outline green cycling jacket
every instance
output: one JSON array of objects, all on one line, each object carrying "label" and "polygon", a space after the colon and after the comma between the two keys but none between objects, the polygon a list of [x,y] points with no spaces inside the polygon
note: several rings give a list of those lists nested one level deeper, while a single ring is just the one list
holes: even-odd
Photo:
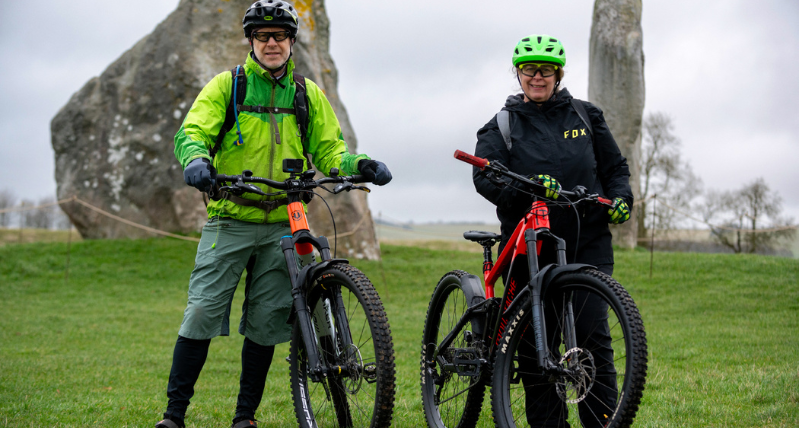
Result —
[{"label": "green cycling jacket", "polygon": [[[306,79],[306,90],[309,107],[308,137],[304,148],[294,114],[274,113],[240,112],[238,117],[244,145],[237,145],[236,125],[227,134],[213,160],[213,164],[218,173],[232,175],[239,174],[246,169],[252,170],[255,176],[281,181],[290,176],[282,170],[282,159],[304,159],[304,152],[311,155],[314,163],[321,172],[328,174],[331,168],[339,168],[341,175],[358,175],[357,162],[369,156],[351,154],[342,136],[340,125],[330,104],[323,92],[314,82]],[[203,89],[195,100],[174,140],[176,157],[184,169],[193,160],[199,158],[211,159],[208,151],[215,144],[225,118],[226,110],[232,96],[232,75],[227,71],[216,75]],[[247,76],[247,90],[243,105],[285,108],[292,109],[296,86],[293,78],[294,62],[289,60],[286,74],[277,82],[249,54],[243,68]],[[250,222],[271,223],[288,221],[287,211],[282,205],[268,214],[259,208],[238,205],[228,200],[211,201],[207,208],[209,217],[222,216]],[[266,196],[246,193],[241,197],[256,200],[279,200],[286,195]],[[265,185],[257,185],[266,193],[278,191]]]}]

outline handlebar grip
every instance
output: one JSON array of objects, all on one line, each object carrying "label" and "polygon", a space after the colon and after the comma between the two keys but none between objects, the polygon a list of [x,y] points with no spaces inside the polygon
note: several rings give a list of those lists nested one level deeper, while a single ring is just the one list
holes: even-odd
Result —
[{"label": "handlebar grip", "polygon": [[353,183],[369,183],[372,182],[368,180],[365,176],[361,175],[353,175],[349,181]]},{"label": "handlebar grip", "polygon": [[455,150],[454,157],[459,160],[470,164],[481,169],[481,170],[485,168],[489,163],[486,159],[480,158],[464,152],[459,150]]},{"label": "handlebar grip", "polygon": [[597,201],[603,204],[610,205],[614,204],[613,203],[613,201],[609,199],[601,197],[599,197],[598,196]]}]

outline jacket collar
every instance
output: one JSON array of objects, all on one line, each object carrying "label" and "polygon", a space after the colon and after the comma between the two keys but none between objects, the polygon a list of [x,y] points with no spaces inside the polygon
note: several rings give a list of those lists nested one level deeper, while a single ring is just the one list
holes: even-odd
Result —
[{"label": "jacket collar", "polygon": [[567,89],[563,87],[551,98],[538,107],[536,103],[530,102],[524,102],[524,97],[523,93],[516,94],[508,96],[505,105],[505,110],[522,112],[529,111],[546,111],[558,105],[569,102],[573,98]]},{"label": "jacket collar", "polygon": [[[252,50],[247,56],[245,64],[245,70],[249,72],[249,74],[253,74],[257,75],[265,80],[270,83],[274,81],[274,80],[268,70],[266,70],[252,58]],[[295,67],[293,60],[290,58],[287,64],[286,72],[279,80],[283,81],[288,75],[289,81],[293,78],[291,77]]]}]

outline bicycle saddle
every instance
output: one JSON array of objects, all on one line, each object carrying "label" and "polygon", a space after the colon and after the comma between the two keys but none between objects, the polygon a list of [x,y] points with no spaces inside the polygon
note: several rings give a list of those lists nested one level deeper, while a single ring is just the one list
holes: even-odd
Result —
[{"label": "bicycle saddle", "polygon": [[478,242],[489,240],[495,240],[499,241],[502,237],[499,235],[491,232],[481,231],[468,231],[463,233],[464,238],[471,241]]}]

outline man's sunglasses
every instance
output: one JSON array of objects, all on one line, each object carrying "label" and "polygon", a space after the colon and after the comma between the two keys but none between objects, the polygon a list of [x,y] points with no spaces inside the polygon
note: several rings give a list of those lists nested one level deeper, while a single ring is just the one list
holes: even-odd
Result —
[{"label": "man's sunglasses", "polygon": [[290,37],[290,31],[282,31],[270,32],[263,31],[259,32],[253,32],[252,37],[262,42],[268,42],[270,38],[274,38],[275,42],[281,42],[285,40]]},{"label": "man's sunglasses", "polygon": [[527,76],[531,77],[535,77],[536,73],[540,72],[542,77],[549,77],[555,74],[558,69],[558,65],[548,64],[525,63],[518,66],[521,72],[521,73]]}]

